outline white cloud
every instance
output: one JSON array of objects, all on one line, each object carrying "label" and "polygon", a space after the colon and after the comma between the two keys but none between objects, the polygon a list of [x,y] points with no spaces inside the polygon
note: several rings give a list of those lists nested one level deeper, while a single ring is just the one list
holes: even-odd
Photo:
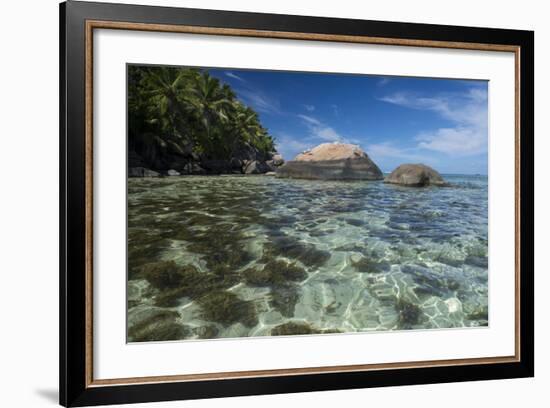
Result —
[{"label": "white cloud", "polygon": [[239,76],[229,71],[227,71],[226,70],[225,75],[229,77],[237,80],[242,82],[246,82],[246,80]]},{"label": "white cloud", "polygon": [[472,88],[468,90],[468,95],[471,99],[476,100],[480,102],[487,102],[488,97],[487,90],[488,89]]},{"label": "white cloud", "polygon": [[332,141],[337,141],[342,140],[342,138],[333,128],[329,127],[322,127],[316,130],[316,135],[321,138],[325,140]]},{"label": "white cloud", "polygon": [[275,132],[275,136],[277,141],[276,146],[276,150],[282,155],[285,160],[291,160],[298,154],[312,147],[308,144],[298,140],[294,137],[282,132]]},{"label": "white cloud", "polygon": [[313,105],[303,104],[305,105],[303,105],[305,109],[309,112],[313,112],[315,110],[315,106]]},{"label": "white cloud", "polygon": [[378,86],[382,87],[386,85],[390,82],[391,82],[391,79],[387,77],[381,77],[377,83]]},{"label": "white cloud", "polygon": [[411,149],[401,148],[389,142],[385,142],[383,143],[371,144],[366,146],[366,151],[369,156],[375,160],[384,159],[388,158],[406,160],[412,162],[432,162],[433,158],[428,155],[419,154],[416,148]]},{"label": "white cloud", "polygon": [[321,126],[321,122],[318,120],[310,116],[301,114],[296,115],[308,124],[315,126]]},{"label": "white cloud", "polygon": [[401,106],[414,109],[423,110],[430,110],[438,113],[447,118],[453,117],[454,113],[449,107],[448,100],[443,97],[421,97],[405,92],[401,92],[390,95],[381,98],[382,101]]},{"label": "white cloud", "polygon": [[345,139],[335,130],[331,127],[323,123],[317,119],[308,115],[298,114],[297,116],[303,120],[309,129],[311,136],[321,139],[325,141],[344,141]]},{"label": "white cloud", "polygon": [[271,98],[261,92],[242,89],[237,92],[238,95],[246,104],[251,106],[261,112],[275,114],[282,114],[279,101]]},{"label": "white cloud", "polygon": [[225,75],[240,82],[240,83],[234,90],[240,100],[246,105],[251,107],[257,111],[272,114],[283,114],[284,112],[281,108],[279,100],[267,94],[254,84],[240,76],[230,71],[224,71]]},{"label": "white cloud", "polygon": [[455,127],[447,127],[424,131],[417,136],[418,148],[431,150],[449,154],[468,155],[478,154],[487,151],[488,119],[487,94],[486,89],[476,88],[471,88],[466,92],[441,94],[434,97],[426,97],[404,92],[397,93],[383,97],[382,101],[396,105],[413,109],[433,111],[443,118],[455,124]]},{"label": "white cloud", "polygon": [[460,127],[456,128],[440,128],[433,132],[422,133],[415,138],[419,141],[418,147],[450,154],[459,155],[470,155],[482,153],[487,150],[487,139],[486,132],[481,132],[472,127]]},{"label": "white cloud", "polygon": [[372,144],[367,146],[367,153],[377,156],[382,157],[396,157],[400,158],[406,155],[403,150],[387,143],[379,143],[377,144]]}]

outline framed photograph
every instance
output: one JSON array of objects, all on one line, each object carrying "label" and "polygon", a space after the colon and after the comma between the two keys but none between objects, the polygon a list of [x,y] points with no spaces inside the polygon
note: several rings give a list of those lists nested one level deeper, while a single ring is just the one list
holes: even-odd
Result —
[{"label": "framed photograph", "polygon": [[533,202],[534,32],[525,31],[68,1],[60,6],[60,203],[60,404],[78,406],[523,377],[534,375],[533,278]]}]

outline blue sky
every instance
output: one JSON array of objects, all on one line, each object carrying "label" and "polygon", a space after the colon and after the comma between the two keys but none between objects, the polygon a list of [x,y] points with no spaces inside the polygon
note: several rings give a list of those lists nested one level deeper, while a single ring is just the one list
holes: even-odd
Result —
[{"label": "blue sky", "polygon": [[444,173],[473,174],[487,174],[488,106],[487,102],[488,82],[481,81],[312,73],[226,69],[208,69],[209,73],[231,86],[241,101],[255,109],[259,113],[262,123],[276,139],[278,149],[288,161],[302,151],[325,142],[338,141],[359,144],[384,172],[389,172],[402,163],[425,163]]}]

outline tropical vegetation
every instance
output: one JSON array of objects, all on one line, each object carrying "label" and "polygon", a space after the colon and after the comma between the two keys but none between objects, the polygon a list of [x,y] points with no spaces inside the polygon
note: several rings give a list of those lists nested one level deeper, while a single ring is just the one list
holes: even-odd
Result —
[{"label": "tropical vegetation", "polygon": [[261,124],[258,114],[251,108],[238,99],[232,88],[204,70],[192,68],[154,66],[139,66],[129,65],[128,71],[128,145],[130,152],[137,154],[140,159],[150,167],[162,168],[177,160],[191,157],[195,160],[231,160],[240,152],[246,151],[269,157],[275,149],[273,138]]}]

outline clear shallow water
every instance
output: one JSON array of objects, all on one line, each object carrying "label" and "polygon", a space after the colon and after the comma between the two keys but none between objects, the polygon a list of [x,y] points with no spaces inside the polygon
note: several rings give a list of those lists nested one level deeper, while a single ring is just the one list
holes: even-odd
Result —
[{"label": "clear shallow water", "polygon": [[364,331],[487,326],[488,322],[487,199],[487,178],[483,176],[444,176],[454,187],[407,188],[376,182],[359,182],[291,180],[264,176],[196,176],[128,180],[128,341],[147,341]]}]

